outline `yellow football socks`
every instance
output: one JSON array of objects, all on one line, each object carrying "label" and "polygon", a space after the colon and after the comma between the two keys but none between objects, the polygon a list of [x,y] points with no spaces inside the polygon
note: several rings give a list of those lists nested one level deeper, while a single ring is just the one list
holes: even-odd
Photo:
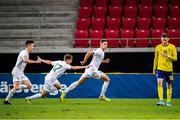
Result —
[{"label": "yellow football socks", "polygon": [[159,85],[158,83],[158,95],[160,100],[163,100],[163,89],[162,85]]},{"label": "yellow football socks", "polygon": [[167,86],[167,102],[170,102],[171,101],[172,91],[172,86],[171,84],[168,88]]}]

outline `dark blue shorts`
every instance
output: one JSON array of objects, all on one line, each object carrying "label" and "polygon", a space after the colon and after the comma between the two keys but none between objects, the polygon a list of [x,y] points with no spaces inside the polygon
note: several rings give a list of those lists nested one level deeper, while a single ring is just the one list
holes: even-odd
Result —
[{"label": "dark blue shorts", "polygon": [[156,72],[156,77],[159,78],[165,79],[167,83],[171,83],[172,82],[174,78],[173,77],[173,72],[170,72],[158,70]]}]

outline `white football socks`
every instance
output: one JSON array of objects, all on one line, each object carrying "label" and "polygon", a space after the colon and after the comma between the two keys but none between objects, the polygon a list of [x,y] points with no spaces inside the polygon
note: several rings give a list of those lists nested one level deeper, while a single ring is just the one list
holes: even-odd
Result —
[{"label": "white football socks", "polygon": [[70,91],[74,89],[78,86],[78,81],[73,82],[65,91],[64,91],[66,95],[69,91]]},{"label": "white football socks", "polygon": [[15,92],[14,89],[11,89],[8,94],[5,100],[6,101],[7,101],[11,98],[12,98]]},{"label": "white football socks", "polygon": [[110,82],[105,81],[102,87],[102,88],[100,96],[101,98],[104,94],[105,96],[105,93],[108,87],[109,83]]},{"label": "white football socks", "polygon": [[28,98],[34,99],[41,98],[41,96],[42,98],[41,93],[37,93],[37,94],[31,96]]}]

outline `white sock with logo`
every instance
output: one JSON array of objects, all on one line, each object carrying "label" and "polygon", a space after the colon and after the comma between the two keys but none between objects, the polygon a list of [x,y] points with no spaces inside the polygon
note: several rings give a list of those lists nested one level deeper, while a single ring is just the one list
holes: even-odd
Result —
[{"label": "white sock with logo", "polygon": [[64,92],[66,93],[66,94],[70,91],[74,89],[78,86],[78,81],[73,82]]},{"label": "white sock with logo", "polygon": [[41,98],[41,96],[42,98],[41,93],[37,93],[37,94],[31,96],[28,98],[34,99]]},{"label": "white sock with logo", "polygon": [[102,87],[102,88],[100,96],[101,98],[104,94],[105,96],[105,93],[108,87],[109,84],[110,83],[105,81]]},{"label": "white sock with logo", "polygon": [[15,92],[14,89],[11,89],[8,94],[5,100],[6,101],[7,101],[11,98],[12,98]]}]

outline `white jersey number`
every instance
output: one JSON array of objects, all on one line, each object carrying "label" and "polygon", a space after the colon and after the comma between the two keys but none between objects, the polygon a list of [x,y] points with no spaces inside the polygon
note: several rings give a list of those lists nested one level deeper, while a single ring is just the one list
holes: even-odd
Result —
[{"label": "white jersey number", "polygon": [[57,63],[53,66],[53,69],[55,73],[57,70],[62,68],[62,65],[61,65]]}]

